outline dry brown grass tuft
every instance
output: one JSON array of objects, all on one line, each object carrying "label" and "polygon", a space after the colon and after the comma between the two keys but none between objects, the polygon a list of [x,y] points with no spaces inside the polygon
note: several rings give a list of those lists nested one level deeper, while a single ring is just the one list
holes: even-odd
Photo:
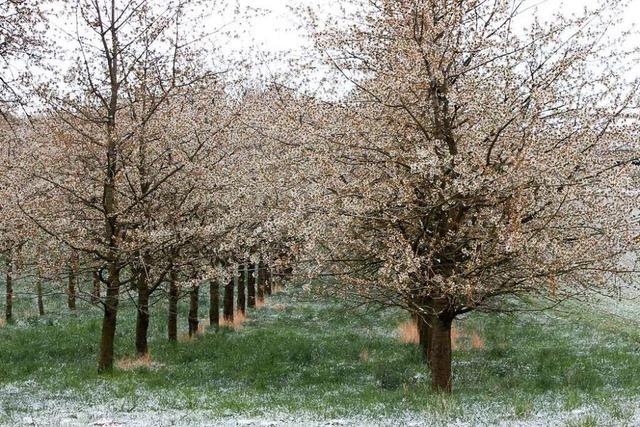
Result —
[{"label": "dry brown grass tuft", "polygon": [[284,304],[276,304],[272,306],[272,309],[279,312],[282,312],[286,310],[286,305]]},{"label": "dry brown grass tuft", "polygon": [[273,284],[272,287],[272,294],[278,294],[284,291],[284,286],[281,284]]},{"label": "dry brown grass tuft", "polygon": [[478,333],[477,331],[474,331],[472,335],[472,339],[471,344],[472,342],[472,348],[477,349],[481,349],[485,347],[485,342]]},{"label": "dry brown grass tuft", "polygon": [[203,335],[210,326],[209,318],[204,319],[199,319],[198,323],[198,327],[195,335],[189,336],[188,332],[183,332],[178,335],[178,342],[189,342],[193,340],[199,336]]},{"label": "dry brown grass tuft", "polygon": [[[475,330],[468,331],[468,330],[452,325],[451,336],[452,350],[456,350],[481,349],[485,347],[485,343],[479,332]],[[402,343],[409,344],[420,344],[420,338],[417,324],[414,320],[409,320],[399,325],[397,330],[399,339]]]},{"label": "dry brown grass tuft", "polygon": [[235,329],[233,330],[238,330],[242,328],[242,324],[247,320],[247,315],[238,310],[237,309],[234,313],[234,317],[232,322],[227,321],[223,319],[221,319],[220,326],[223,327],[229,327]]},{"label": "dry brown grass tuft", "polygon": [[463,335],[455,325],[453,325],[451,329],[451,344],[452,350],[456,350],[460,348],[460,341],[463,337]]},{"label": "dry brown grass tuft", "polygon": [[458,328],[454,326],[452,328],[452,349],[457,350],[481,349],[485,347],[485,342],[478,331],[474,330],[469,330],[465,328]]},{"label": "dry brown grass tuft", "polygon": [[398,330],[399,338],[402,343],[409,344],[419,344],[420,338],[418,329],[417,324],[414,320],[409,320],[399,325]]},{"label": "dry brown grass tuft", "polygon": [[210,325],[210,323],[208,319],[201,319],[198,324],[197,333],[199,335],[201,335],[205,333],[206,329],[208,329]]},{"label": "dry brown grass tuft", "polygon": [[2,327],[6,326],[6,322],[5,318],[0,318],[0,327]]},{"label": "dry brown grass tuft", "polygon": [[178,342],[184,343],[188,343],[195,339],[196,336],[189,336],[188,332],[183,332],[178,334]]},{"label": "dry brown grass tuft", "polygon": [[160,364],[152,361],[151,357],[149,353],[148,353],[140,357],[134,358],[124,358],[116,361],[116,365],[118,369],[125,370],[133,370],[141,368],[156,369],[164,365]]},{"label": "dry brown grass tuft", "polygon": [[367,348],[363,349],[359,356],[361,361],[366,362],[368,362],[370,359],[370,354],[368,350]]}]

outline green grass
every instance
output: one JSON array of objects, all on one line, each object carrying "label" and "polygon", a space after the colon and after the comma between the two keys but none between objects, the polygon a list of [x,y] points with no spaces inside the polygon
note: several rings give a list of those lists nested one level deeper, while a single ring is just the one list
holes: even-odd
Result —
[{"label": "green grass", "polygon": [[[98,375],[94,367],[101,322],[99,311],[82,302],[76,315],[67,314],[61,295],[50,297],[46,304],[51,313],[39,319],[33,312],[31,298],[17,298],[14,314],[17,321],[0,329],[0,423],[34,409],[6,390],[32,394],[56,401],[72,401],[83,407],[106,405],[115,411],[162,410],[206,411],[211,418],[237,415],[258,416],[275,412],[314,414],[323,418],[365,416],[390,419],[409,412],[429,416],[444,423],[453,419],[488,422],[499,419],[524,420],[541,413],[561,413],[591,405],[615,426],[627,424],[634,414],[625,402],[640,397],[640,330],[632,323],[609,318],[591,309],[567,316],[561,313],[508,315],[473,314],[458,323],[460,329],[477,332],[485,346],[475,349],[463,338],[454,354],[454,394],[447,398],[432,393],[419,350],[413,345],[399,343],[394,330],[407,316],[394,310],[381,311],[347,310],[337,301],[310,303],[298,289],[273,297],[267,306],[255,311],[239,331],[224,329],[217,333],[210,331],[195,340],[173,344],[166,341],[165,304],[155,305],[152,318],[150,342],[151,358],[161,366],[153,369],[117,370],[111,375]],[[116,358],[133,356],[134,309],[124,297],[117,332]],[[601,420],[589,414],[569,421],[567,425],[601,425]],[[181,305],[181,329],[186,330],[186,305]],[[204,300],[201,317],[208,311]]]}]

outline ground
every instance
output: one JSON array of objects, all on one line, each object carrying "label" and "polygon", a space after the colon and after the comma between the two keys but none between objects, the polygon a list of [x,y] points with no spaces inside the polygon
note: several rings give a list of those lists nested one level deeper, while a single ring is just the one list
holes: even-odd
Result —
[{"label": "ground", "polygon": [[[265,306],[253,311],[239,329],[205,330],[201,336],[172,345],[166,341],[165,308],[162,298],[153,310],[149,360],[139,364],[133,359],[134,310],[131,301],[125,295],[118,325],[117,342],[118,369],[111,375],[98,375],[95,370],[101,313],[82,301],[76,315],[70,315],[61,303],[63,295],[50,295],[46,301],[50,313],[40,318],[34,313],[35,303],[31,296],[17,296],[14,323],[0,327],[0,425],[77,426],[200,426],[211,425],[280,426],[370,425],[457,426],[495,425],[510,426],[640,426],[640,338],[635,301],[600,300],[587,306],[570,304],[551,311],[494,315],[475,313],[457,322],[454,357],[454,394],[445,398],[430,391],[429,379],[416,344],[401,342],[407,315],[395,310],[347,309],[338,301],[316,302],[296,287],[269,298]],[[186,331],[186,306],[181,306],[181,328]],[[205,304],[200,313],[208,313]]]}]

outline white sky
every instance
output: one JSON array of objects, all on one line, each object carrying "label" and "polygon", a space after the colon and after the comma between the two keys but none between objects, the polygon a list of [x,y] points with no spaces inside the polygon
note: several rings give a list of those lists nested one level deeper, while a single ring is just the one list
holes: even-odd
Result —
[{"label": "white sky", "polygon": [[[248,7],[260,9],[266,12],[262,16],[254,17],[250,23],[240,22],[236,26],[245,33],[237,43],[247,45],[257,42],[266,49],[272,51],[279,51],[298,48],[302,45],[304,39],[297,29],[298,20],[290,8],[300,5],[309,6],[322,12],[335,11],[335,6],[340,2],[336,0],[230,0],[239,2],[241,7]],[[565,14],[579,13],[586,7],[592,7],[598,4],[599,0],[525,0],[531,11],[537,11],[543,18],[548,17],[557,12]],[[628,4],[624,27],[629,27],[640,22],[640,0],[626,0]],[[59,30],[74,31],[69,25],[72,21],[69,16],[61,16],[53,19],[53,31]],[[218,28],[226,20],[217,13],[209,18],[208,25],[212,28]],[[208,2],[219,3],[215,0],[204,0],[205,6]],[[637,45],[640,45],[640,35],[637,39]]]},{"label": "white sky", "polygon": [[[317,10],[322,14],[335,13],[340,0],[228,0],[233,3],[237,1],[241,7],[247,7],[256,8],[265,11],[261,15],[253,18],[249,21],[239,21],[231,25],[241,33],[239,39],[225,45],[230,51],[259,49],[268,52],[285,52],[291,50],[304,50],[306,41],[304,35],[298,28],[299,20],[290,8],[301,5],[309,6]],[[523,26],[527,20],[526,16],[537,11],[543,20],[558,12],[569,15],[575,13],[580,14],[585,7],[594,7],[600,2],[596,0],[524,0],[530,12],[524,13]],[[52,34],[56,40],[60,41],[64,38],[63,29],[68,33],[74,31],[72,23],[74,18],[63,14],[52,19]],[[640,0],[627,0],[628,8],[624,18],[624,24],[619,28],[629,28],[640,22]],[[213,30],[229,23],[229,15],[215,11],[206,21],[207,30]],[[61,42],[65,48],[72,52],[78,49],[74,41]],[[640,36],[636,35],[630,42],[633,47],[640,47]],[[203,0],[204,4],[218,4],[219,0]],[[637,70],[636,76],[640,76],[640,63]],[[620,29],[616,28],[611,30],[614,35]]]},{"label": "white sky", "polygon": [[[298,48],[304,40],[296,29],[296,16],[290,12],[289,7],[301,4],[316,7],[320,10],[330,10],[336,4],[336,0],[238,0],[242,6],[258,7],[269,11],[269,13],[255,19],[248,31],[251,36],[243,41],[248,42],[251,37],[260,42],[269,50],[277,51]],[[579,13],[586,7],[592,7],[598,4],[598,0],[527,0],[532,12],[536,10],[542,18],[549,17],[558,12],[569,15],[573,13]],[[627,0],[629,4],[625,19],[624,28],[640,22],[640,0]],[[212,18],[211,26],[216,25],[216,19]],[[640,37],[637,37],[637,45],[640,45]]]}]

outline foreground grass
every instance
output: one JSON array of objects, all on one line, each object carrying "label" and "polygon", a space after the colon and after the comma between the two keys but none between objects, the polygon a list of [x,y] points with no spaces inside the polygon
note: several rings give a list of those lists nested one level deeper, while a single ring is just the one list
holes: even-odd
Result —
[{"label": "foreground grass", "polygon": [[[15,323],[0,328],[0,423],[13,424],[27,415],[58,418],[88,410],[87,421],[100,414],[155,413],[171,412],[202,413],[205,420],[233,417],[277,418],[278,414],[302,414],[313,419],[364,419],[387,424],[407,422],[489,424],[505,421],[515,424],[588,426],[593,425],[632,425],[638,421],[634,402],[640,402],[640,332],[636,324],[589,309],[572,313],[556,312],[511,316],[474,314],[457,323],[462,334],[454,354],[454,396],[437,396],[429,390],[429,379],[416,346],[399,342],[395,328],[407,318],[396,311],[347,310],[337,302],[309,303],[297,289],[270,298],[266,306],[253,311],[240,330],[208,331],[196,339],[176,344],[167,343],[164,307],[155,306],[150,341],[153,364],[100,376],[95,371],[96,351],[101,322],[99,311],[82,304],[78,314],[72,317],[52,298],[52,314],[39,318],[29,315],[31,301],[26,299],[17,304]],[[118,328],[117,358],[132,357],[135,313],[125,298]]]}]

